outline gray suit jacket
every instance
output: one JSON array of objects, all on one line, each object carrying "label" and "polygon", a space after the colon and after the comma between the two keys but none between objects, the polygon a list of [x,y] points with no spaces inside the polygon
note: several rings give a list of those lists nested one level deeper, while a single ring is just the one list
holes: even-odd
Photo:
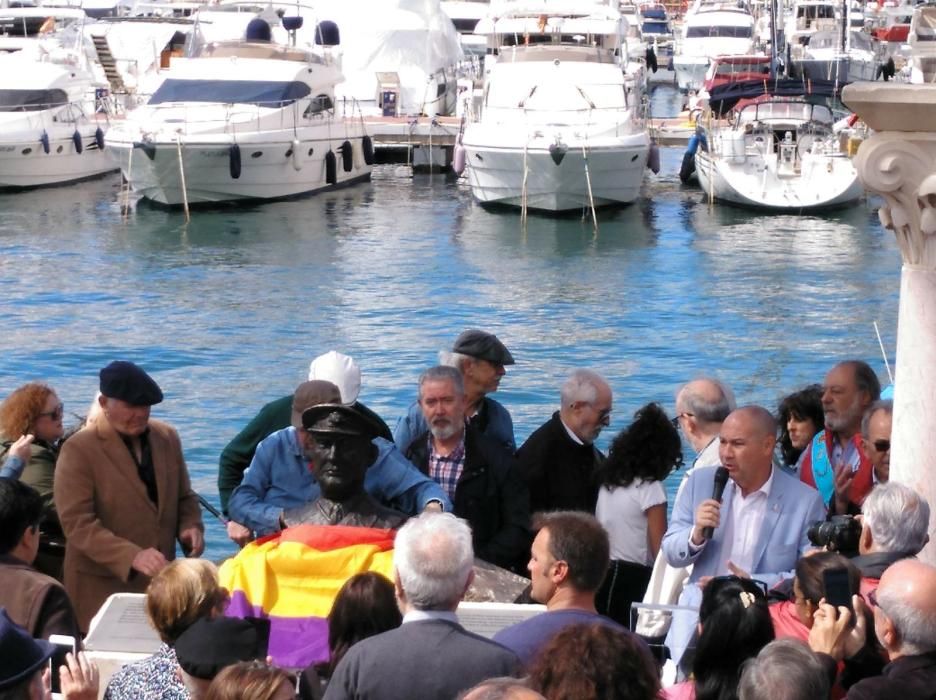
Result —
[{"label": "gray suit jacket", "polygon": [[459,625],[445,620],[408,621],[400,627],[361,641],[354,645],[339,663],[326,690],[325,700],[451,700],[464,690],[487,678],[519,674],[519,660],[513,652],[492,641],[467,631]]}]

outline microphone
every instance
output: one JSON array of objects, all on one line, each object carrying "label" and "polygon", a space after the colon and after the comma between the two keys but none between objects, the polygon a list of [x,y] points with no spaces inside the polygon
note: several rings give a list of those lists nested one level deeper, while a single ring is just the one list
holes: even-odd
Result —
[{"label": "microphone", "polygon": [[[715,473],[712,499],[721,503],[723,493],[729,478],[728,470],[723,466],[719,466]],[[715,530],[711,526],[707,526],[702,530],[702,535],[705,540],[711,540]]]}]

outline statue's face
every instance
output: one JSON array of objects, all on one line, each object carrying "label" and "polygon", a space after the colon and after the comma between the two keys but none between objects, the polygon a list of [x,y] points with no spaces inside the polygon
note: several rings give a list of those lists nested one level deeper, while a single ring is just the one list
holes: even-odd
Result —
[{"label": "statue's face", "polygon": [[323,496],[336,501],[343,501],[363,491],[363,486],[366,470],[374,460],[376,449],[366,436],[317,433],[308,436],[310,439],[306,455],[310,460],[312,473],[318,482]]}]

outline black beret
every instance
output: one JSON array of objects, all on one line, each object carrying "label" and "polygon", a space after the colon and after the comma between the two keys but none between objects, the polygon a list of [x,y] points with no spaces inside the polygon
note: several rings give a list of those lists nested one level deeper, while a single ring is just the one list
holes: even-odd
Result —
[{"label": "black beret", "polygon": [[453,352],[501,365],[514,365],[514,359],[508,349],[495,335],[479,330],[472,329],[465,331],[458,336],[452,348]]},{"label": "black beret", "polygon": [[238,662],[265,658],[268,650],[270,620],[260,618],[235,618],[222,617],[213,619],[199,619],[180,635],[175,644],[175,650],[179,665],[188,675],[205,680],[211,680],[224,668]]},{"label": "black beret", "polygon": [[364,436],[371,440],[377,437],[383,432],[381,427],[372,416],[357,409],[355,405],[348,406],[338,403],[330,403],[313,406],[305,410],[302,415],[303,426],[306,431],[313,434],[327,434],[357,436]]},{"label": "black beret", "polygon": [[141,368],[132,362],[124,361],[113,361],[100,371],[100,391],[103,396],[124,401],[132,406],[149,406],[160,403],[163,399],[163,394],[157,383]]}]

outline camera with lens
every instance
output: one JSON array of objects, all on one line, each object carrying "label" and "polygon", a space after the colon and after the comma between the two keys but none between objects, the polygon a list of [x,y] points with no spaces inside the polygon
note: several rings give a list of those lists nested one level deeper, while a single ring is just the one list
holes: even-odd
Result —
[{"label": "camera with lens", "polygon": [[809,525],[807,533],[809,540],[813,545],[824,548],[829,551],[839,552],[847,557],[853,557],[858,555],[858,547],[862,528],[860,523],[853,516],[845,515],[835,515],[827,520],[817,521]]}]

